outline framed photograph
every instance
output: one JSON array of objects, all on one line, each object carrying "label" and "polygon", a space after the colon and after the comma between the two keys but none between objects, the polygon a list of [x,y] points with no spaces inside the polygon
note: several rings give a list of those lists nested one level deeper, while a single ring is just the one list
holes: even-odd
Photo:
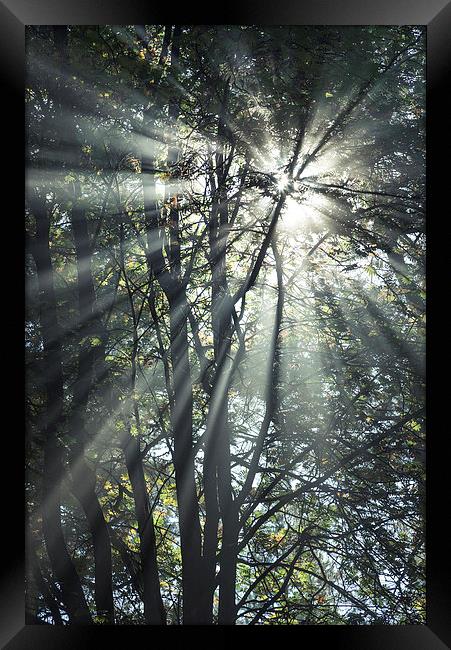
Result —
[{"label": "framed photograph", "polygon": [[[6,102],[18,124],[15,145],[5,149],[10,176],[24,178],[24,222],[16,193],[6,184],[5,247],[14,253],[7,277],[24,279],[24,294],[11,286],[18,323],[9,326],[6,364],[15,396],[24,394],[25,440],[5,427],[12,478],[5,482],[5,531],[11,548],[3,565],[1,641],[6,649],[97,646],[109,635],[119,644],[139,633],[170,641],[262,639],[262,628],[271,628],[271,642],[322,642],[338,648],[439,649],[451,647],[449,623],[449,551],[444,533],[447,459],[435,437],[439,392],[426,368],[431,364],[431,305],[444,303],[431,277],[446,274],[446,250],[435,242],[444,167],[437,154],[446,125],[445,80],[449,71],[451,10],[448,3],[332,2],[243,5],[207,16],[197,9],[153,12],[141,3],[34,3],[3,0],[0,5]],[[21,376],[13,343],[26,352]]]}]

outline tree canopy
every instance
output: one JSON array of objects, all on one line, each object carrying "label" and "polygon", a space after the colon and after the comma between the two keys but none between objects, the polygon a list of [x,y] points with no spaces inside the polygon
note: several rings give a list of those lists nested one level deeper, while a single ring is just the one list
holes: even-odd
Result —
[{"label": "tree canopy", "polygon": [[26,386],[27,620],[33,624],[408,624],[425,622],[424,510],[425,146],[425,35],[423,27],[251,26],[131,25],[127,26],[36,26],[27,28],[26,129]]}]

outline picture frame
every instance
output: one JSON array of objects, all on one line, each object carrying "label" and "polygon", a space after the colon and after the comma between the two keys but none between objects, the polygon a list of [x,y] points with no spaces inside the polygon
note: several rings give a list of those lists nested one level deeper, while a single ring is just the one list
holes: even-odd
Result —
[{"label": "picture frame", "polygon": [[[442,0],[380,1],[363,3],[356,0],[320,0],[311,3],[282,0],[275,5],[269,1],[229,3],[222,13],[217,9],[205,13],[198,7],[187,6],[173,11],[152,10],[151,4],[140,1],[64,0],[0,0],[1,58],[6,100],[16,127],[14,151],[8,159],[9,170],[19,183],[17,192],[7,191],[10,208],[5,210],[4,218],[11,222],[7,228],[8,248],[15,251],[9,270],[11,277],[23,278],[23,234],[18,197],[23,190],[23,163],[22,148],[24,104],[24,27],[30,24],[129,24],[138,22],[149,24],[173,20],[180,24],[205,24],[207,16],[210,24],[346,24],[427,25],[427,228],[428,248],[427,267],[428,309],[427,368],[429,372],[427,386],[428,421],[427,454],[427,625],[409,626],[332,626],[278,627],[269,631],[270,638],[256,626],[251,632],[244,626],[223,629],[192,627],[187,632],[172,626],[167,630],[158,630],[159,640],[179,643],[212,640],[226,644],[252,640],[278,642],[279,634],[288,635],[288,641],[302,644],[323,643],[333,648],[439,650],[451,647],[449,579],[449,543],[445,533],[447,482],[447,458],[438,435],[447,436],[439,417],[439,405],[447,403],[445,392],[441,401],[437,380],[431,372],[435,352],[431,332],[440,322],[441,316],[434,316],[434,306],[440,305],[436,280],[446,273],[446,251],[435,243],[440,216],[447,216],[440,208],[440,191],[443,187],[445,172],[438,155],[449,114],[445,101],[446,79],[451,60],[451,3]],[[92,627],[83,628],[24,625],[24,571],[23,440],[19,427],[12,428],[4,425],[4,435],[8,437],[6,462],[12,471],[3,523],[9,549],[4,556],[8,560],[2,565],[0,642],[9,650],[24,648],[77,648],[97,645],[112,634],[116,644],[133,643],[136,634],[145,634],[148,642],[155,643],[155,631],[142,626]],[[13,282],[6,301],[16,304],[14,323],[8,322],[8,356],[4,365],[11,378],[8,382],[11,396],[21,396],[24,382],[20,361],[22,350],[23,301],[19,282]]]}]

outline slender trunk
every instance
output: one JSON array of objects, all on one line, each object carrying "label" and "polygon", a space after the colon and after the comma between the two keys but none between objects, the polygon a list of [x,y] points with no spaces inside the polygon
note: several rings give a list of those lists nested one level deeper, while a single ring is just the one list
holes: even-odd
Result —
[{"label": "slender trunk", "polygon": [[101,333],[100,319],[96,312],[96,299],[91,267],[91,255],[87,220],[84,209],[78,204],[71,211],[71,222],[76,254],[78,282],[80,351],[78,361],[78,371],[75,383],[69,429],[71,436],[70,466],[72,478],[72,491],[80,503],[87,519],[93,543],[95,571],[95,598],[98,620],[107,623],[114,623],[111,545],[108,528],[96,491],[96,477],[85,460],[85,448],[89,437],[85,426],[87,403],[93,385],[97,338]]},{"label": "slender trunk", "polygon": [[[217,370],[224,379],[216,382],[219,393],[215,406],[217,410],[214,420],[213,430],[208,440],[215,448],[215,462],[220,516],[222,521],[222,535],[220,559],[219,594],[219,603],[218,624],[234,624],[235,620],[236,547],[236,540],[238,532],[238,517],[233,498],[231,482],[230,439],[230,428],[228,416],[228,390],[231,365],[228,355],[231,347],[232,329],[227,306],[229,296],[227,286],[225,260],[226,262],[226,244],[227,236],[224,231],[228,224],[222,217],[219,230],[220,246],[220,255],[213,273],[213,294],[212,298],[213,312],[213,327],[215,356],[218,363]],[[226,211],[225,207],[219,211]]]},{"label": "slender trunk", "polygon": [[[78,369],[76,377],[69,421],[70,445],[70,469],[72,477],[71,490],[81,505],[86,517],[92,538],[94,552],[95,574],[95,598],[98,620],[102,622],[114,623],[111,546],[108,529],[95,489],[96,479],[85,458],[85,449],[88,439],[85,422],[89,395],[93,385],[96,354],[96,350],[90,339],[97,339],[103,332],[100,318],[96,313],[96,299],[91,267],[91,251],[87,221],[85,211],[81,204],[79,183],[74,183],[74,205],[70,214],[72,233],[75,246],[77,268],[80,348],[78,358]],[[60,62],[62,74],[70,73],[70,62],[67,26],[55,26],[53,30],[56,54]],[[58,132],[58,139],[62,136],[61,130],[64,122],[64,98],[68,109],[72,107],[71,94],[63,75],[57,80],[58,94],[55,100]],[[75,122],[71,116],[69,126],[71,139],[69,144],[74,153],[74,164],[78,162],[78,139]]]},{"label": "slender trunk", "polygon": [[204,592],[202,582],[201,534],[199,518],[194,466],[194,456],[192,440],[192,415],[193,403],[191,373],[188,351],[187,302],[185,291],[181,289],[169,295],[170,319],[170,352],[173,377],[173,407],[171,415],[174,440],[174,460],[177,498],[178,502],[180,538],[182,560],[183,624],[206,624],[204,608]]},{"label": "slender trunk", "polygon": [[225,263],[226,259],[226,217],[227,209],[223,206],[219,212],[218,227],[213,226],[212,230],[216,230],[215,239],[210,239],[212,265],[212,324],[216,374],[210,404],[206,438],[204,468],[204,480],[207,512],[206,541],[205,549],[209,559],[207,580],[210,602],[213,596],[217,546],[218,542],[217,533],[218,517],[222,522],[222,538],[220,559],[219,610],[219,624],[227,624],[233,622],[236,567],[233,557],[233,543],[236,515],[234,508],[231,485],[230,456],[230,428],[228,418],[228,387],[230,379],[231,363],[228,357],[231,345],[232,330],[230,320],[227,316],[228,310],[228,294]]},{"label": "slender trunk", "polygon": [[39,287],[40,319],[44,353],[43,366],[43,376],[45,380],[47,408],[46,413],[45,431],[42,514],[43,535],[53,573],[60,587],[63,600],[67,609],[71,623],[88,624],[92,622],[90,614],[76,569],[68,552],[63,533],[60,508],[60,492],[64,471],[61,446],[58,441],[58,432],[63,420],[63,405],[64,401],[63,384],[61,340],[60,331],[57,320],[56,301],[53,279],[53,272],[49,244],[49,230],[50,226],[44,200],[36,195],[29,197],[31,209],[36,219],[36,235],[31,247],[36,266]]},{"label": "slender trunk", "polygon": [[[188,349],[188,305],[185,288],[181,276],[181,262],[179,236],[179,213],[176,195],[170,197],[169,222],[169,246],[166,250],[169,256],[167,264],[162,253],[166,243],[164,229],[168,224],[162,223],[158,203],[155,197],[154,161],[146,151],[142,151],[143,191],[148,250],[147,259],[150,271],[160,284],[169,303],[170,357],[172,369],[172,402],[171,417],[174,442],[174,459],[182,564],[183,624],[205,624],[205,594],[202,582],[201,534],[196,484],[192,435],[192,417],[193,403],[191,373]],[[175,26],[172,37],[171,58],[171,78],[176,79],[173,72],[177,71],[181,30],[180,26]],[[171,122],[176,120],[179,112],[178,101],[175,96],[168,106],[168,117]],[[168,166],[173,165],[177,159],[177,147],[172,142],[168,149]],[[151,110],[145,112],[145,122],[152,126]],[[167,27],[163,47],[167,50],[169,42],[166,36],[171,32]]]},{"label": "slender trunk", "polygon": [[[94,552],[95,592],[95,598],[97,617],[97,622],[112,624],[114,620],[114,612],[112,586],[112,569],[111,544],[107,526],[102,509],[95,491],[96,478],[94,472],[90,469],[83,456],[83,450],[81,446],[75,458],[71,461],[72,483],[71,489],[74,495],[79,501],[87,520],[92,539]],[[77,432],[80,436],[80,428]]]},{"label": "slender trunk", "polygon": [[216,474],[219,511],[222,523],[222,534],[220,558],[218,624],[235,624],[235,597],[238,515],[233,498],[231,480],[230,445],[230,426],[228,416],[228,389],[230,380],[231,364],[229,357],[232,339],[232,329],[230,307],[230,298],[227,281],[226,254],[229,229],[229,219],[226,183],[227,175],[224,149],[228,131],[226,120],[229,96],[229,85],[227,81],[224,90],[224,96],[218,122],[219,151],[216,156],[217,204],[212,212],[210,226],[210,260],[212,275],[212,322],[214,351],[217,377],[212,402],[214,414],[210,432],[207,439],[207,445],[213,447],[213,452]]},{"label": "slender trunk", "polygon": [[[195,475],[192,435],[192,416],[193,402],[191,376],[188,349],[188,306],[185,289],[180,281],[165,266],[162,250],[164,237],[159,222],[159,209],[152,197],[153,178],[143,178],[148,247],[147,259],[150,271],[160,284],[167,298],[169,305],[170,357],[172,369],[171,422],[174,441],[174,458],[176,489],[178,504],[180,538],[182,561],[183,624],[205,624],[202,581],[201,535]],[[170,264],[174,273],[180,269],[179,246],[172,232]],[[179,218],[176,210],[171,210],[171,222]]]},{"label": "slender trunk", "polygon": [[138,437],[134,437],[127,433],[123,441],[123,446],[127,470],[133,492],[136,518],[137,518],[140,543],[140,553],[143,581],[144,614],[146,623],[152,625],[166,625],[166,614],[161,596],[156,551],[156,542],[154,525],[147,494],[147,490],[141,456],[139,441]]},{"label": "slender trunk", "polygon": [[[43,598],[45,603],[51,614],[55,625],[63,625],[58,601],[55,597],[47,582],[42,574],[35,541],[33,538],[29,525],[27,527],[27,556],[26,556],[28,576],[33,578],[37,588]],[[31,616],[34,622],[37,613],[36,609],[30,601],[30,595],[27,589],[27,610],[26,617]]]},{"label": "slender trunk", "polygon": [[[138,532],[140,540],[140,555],[143,586],[144,617],[147,624],[166,625],[166,613],[161,596],[156,549],[156,539],[152,512],[150,508],[140,446],[140,435],[132,437],[129,427],[124,433],[121,439],[128,474],[132,488],[136,518],[138,523]],[[129,299],[130,307],[133,323],[133,345],[131,365],[130,391],[134,405],[134,412],[137,425],[139,429],[139,409],[134,397],[136,383],[136,358],[138,351],[138,337],[137,330],[139,322],[139,316],[135,309],[132,290],[129,283],[125,265],[124,236],[122,224],[120,234],[120,249],[121,271],[124,277]]]}]

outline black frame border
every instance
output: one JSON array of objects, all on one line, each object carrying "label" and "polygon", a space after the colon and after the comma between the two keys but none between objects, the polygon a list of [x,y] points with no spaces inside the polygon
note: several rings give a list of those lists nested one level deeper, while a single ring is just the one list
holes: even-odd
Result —
[{"label": "black frame border", "polygon": [[[145,0],[0,0],[0,68],[2,72],[3,105],[9,112],[3,133],[15,126],[12,146],[4,149],[2,158],[8,175],[4,193],[4,249],[11,254],[7,264],[7,281],[3,320],[5,353],[3,362],[7,387],[3,413],[12,412],[15,424],[9,427],[3,422],[3,467],[12,471],[11,478],[4,481],[5,495],[23,495],[24,440],[17,425],[24,392],[23,366],[18,360],[23,353],[24,293],[24,240],[21,197],[24,193],[24,116],[25,26],[33,24],[151,24],[171,22],[182,24],[248,24],[425,25],[427,29],[427,254],[428,321],[427,347],[427,415],[428,421],[427,456],[427,610],[426,625],[385,626],[273,626],[249,627],[244,626],[180,627],[148,630],[147,626],[117,626],[61,627],[25,625],[24,579],[24,502],[20,496],[3,499],[3,540],[6,544],[0,569],[0,644],[9,650],[35,647],[49,649],[94,647],[114,634],[113,645],[122,645],[143,632],[150,643],[155,643],[155,631],[163,642],[210,641],[223,645],[240,640],[276,642],[280,635],[301,644],[324,643],[341,650],[444,650],[451,647],[450,548],[444,525],[451,508],[450,492],[446,481],[449,465],[443,442],[446,434],[440,422],[439,406],[447,404],[448,392],[446,384],[433,373],[434,357],[445,366],[446,322],[441,307],[447,305],[438,283],[449,272],[444,237],[444,219],[439,219],[446,204],[443,190],[449,183],[449,166],[440,154],[447,151],[444,141],[451,113],[451,103],[445,99],[451,68],[451,3],[446,0],[298,0],[230,0],[224,8],[188,4],[163,10]],[[444,344],[433,346],[432,339]]]}]

